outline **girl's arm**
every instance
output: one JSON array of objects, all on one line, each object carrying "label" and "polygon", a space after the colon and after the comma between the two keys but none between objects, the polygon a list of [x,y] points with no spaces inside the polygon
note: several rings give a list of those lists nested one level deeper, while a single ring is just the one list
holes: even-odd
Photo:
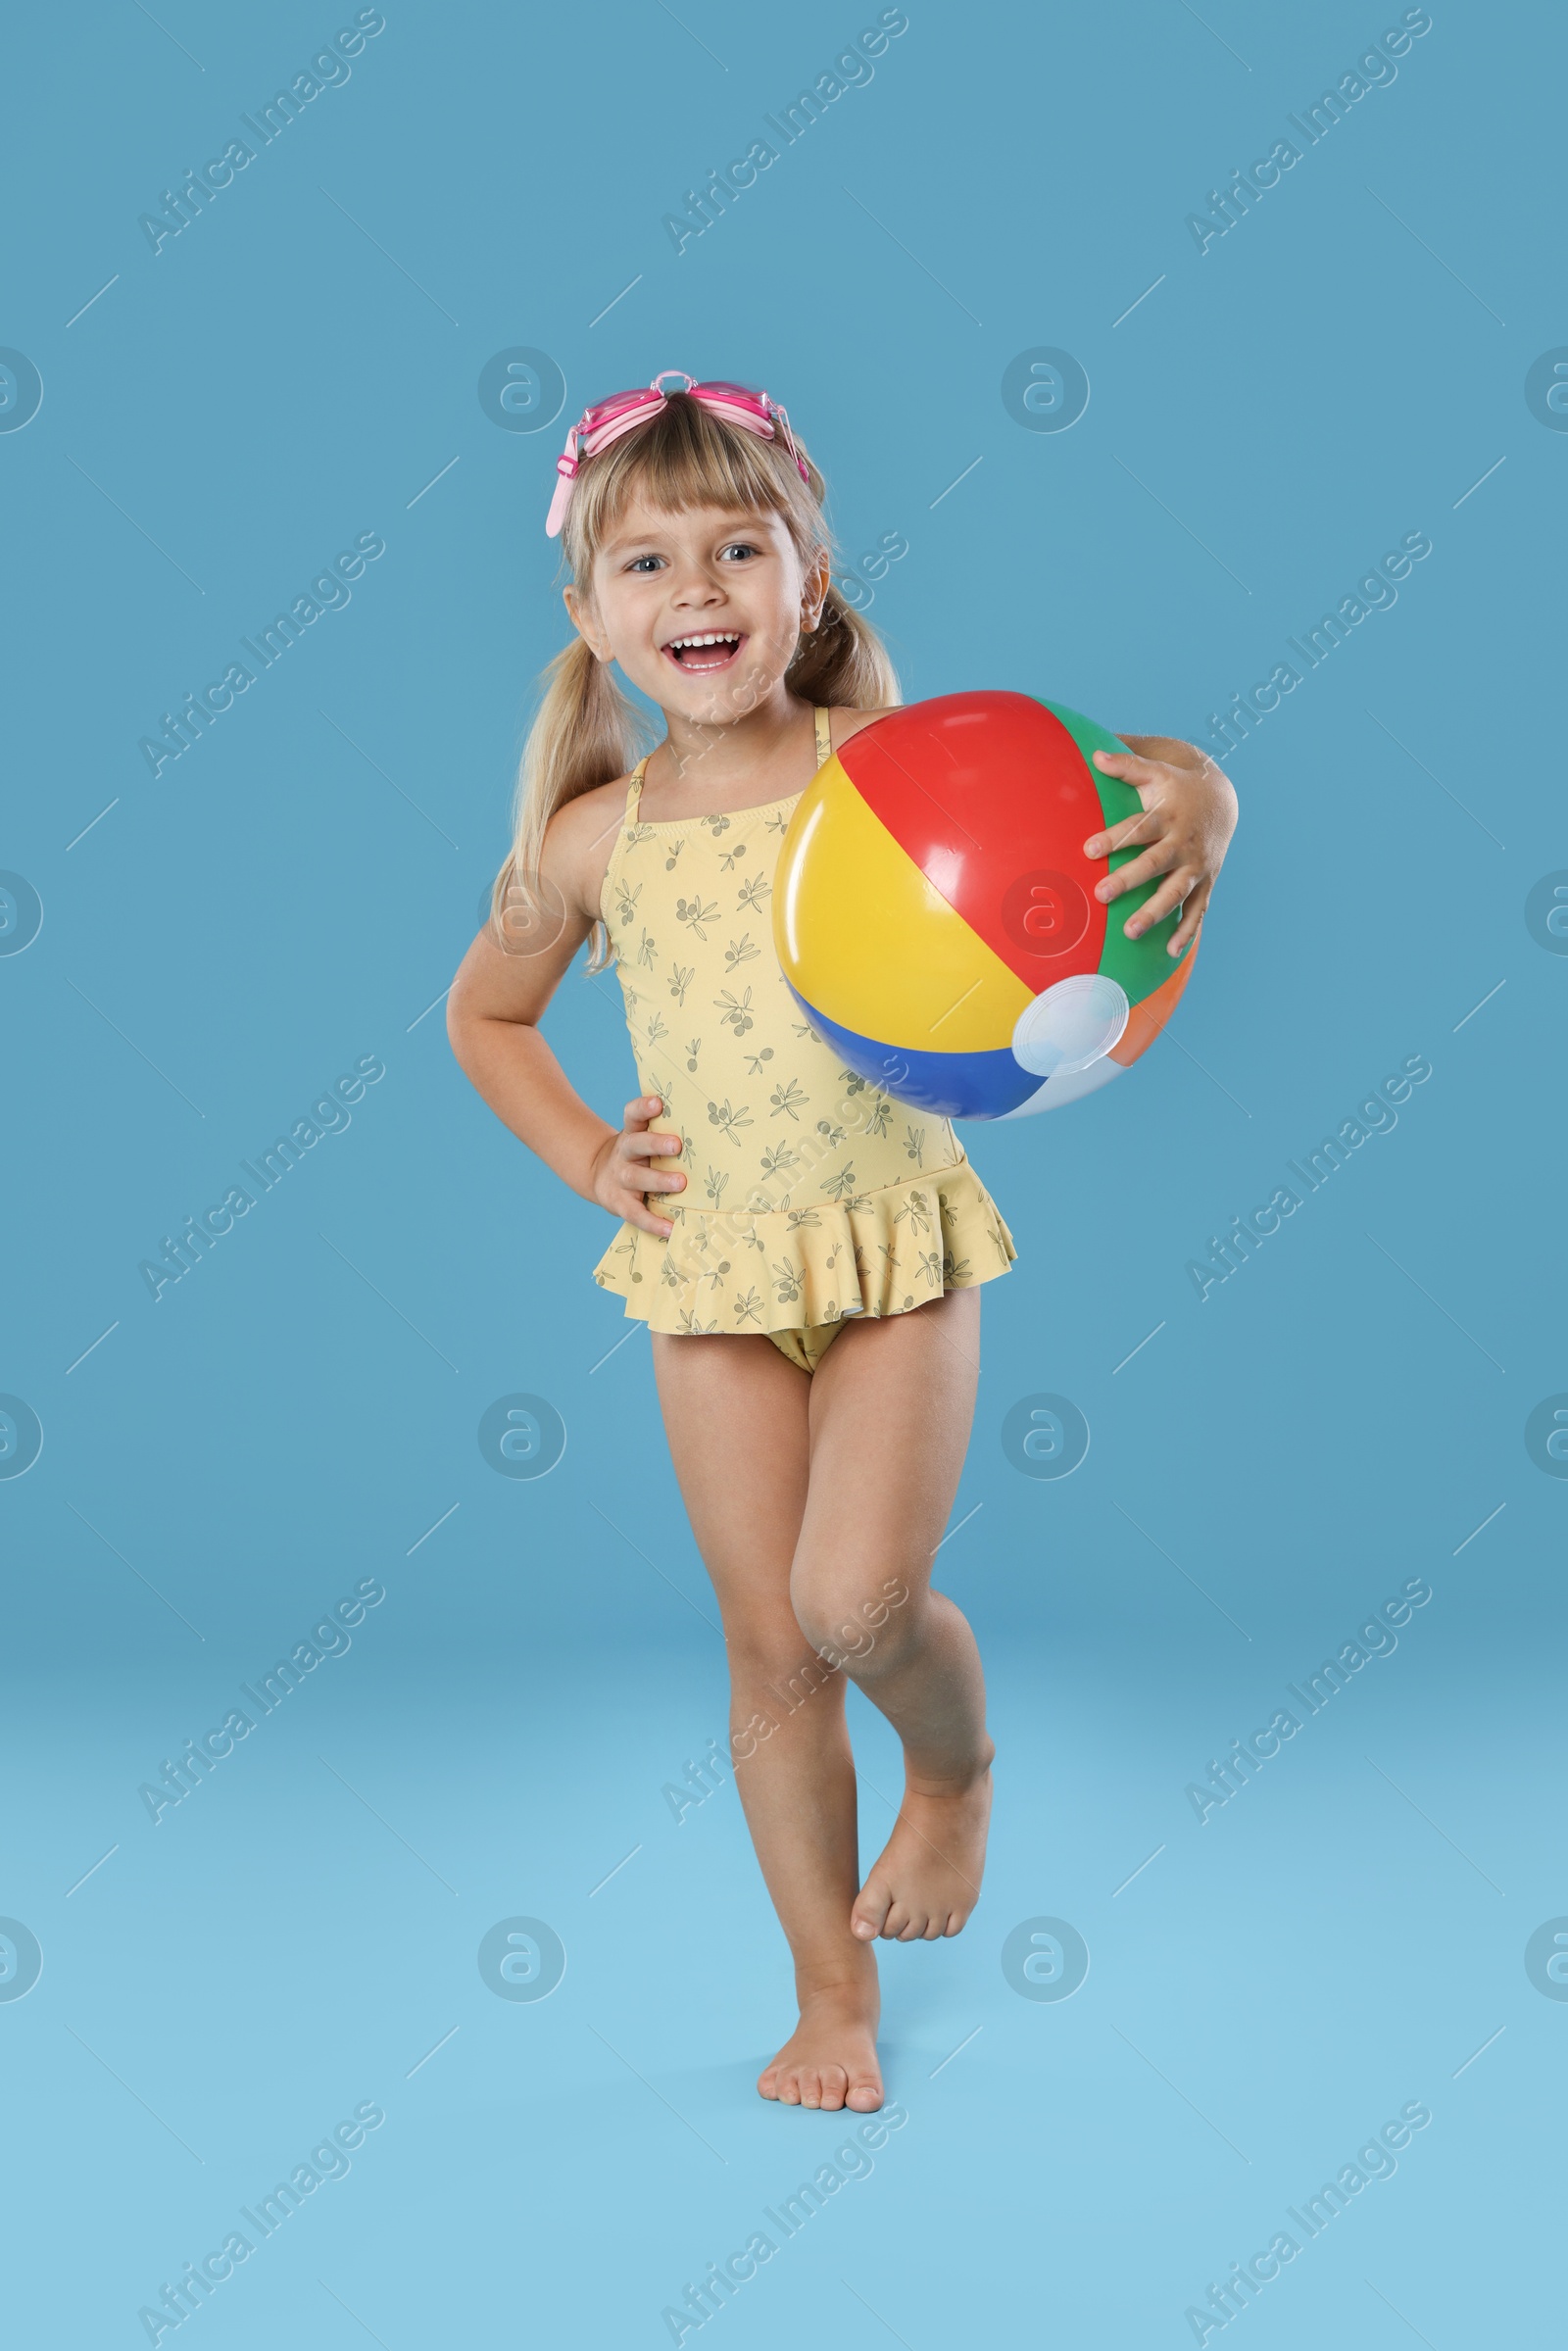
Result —
[{"label": "girl's arm", "polygon": [[1126,935],[1136,938],[1180,905],[1184,910],[1167,946],[1171,956],[1179,955],[1197,936],[1237,821],[1237,799],[1232,783],[1204,752],[1175,738],[1123,735],[1131,750],[1125,755],[1095,754],[1095,763],[1102,772],[1119,777],[1138,791],[1143,812],[1085,841],[1085,855],[1099,858],[1124,847],[1139,846],[1144,852],[1097,884],[1096,896],[1107,903],[1142,883],[1163,876],[1160,886],[1125,923]]},{"label": "girl's arm", "polygon": [[680,1156],[681,1137],[649,1129],[663,1105],[656,1097],[628,1103],[619,1131],[601,1117],[574,1091],[537,1025],[596,917],[595,846],[603,840],[603,817],[578,802],[560,812],[547,833],[541,866],[541,891],[556,914],[549,916],[521,950],[503,949],[489,926],[474,938],[448,998],[447,1030],[459,1064],[495,1114],[574,1192],[662,1239],[673,1228],[647,1208],[643,1194],[683,1190],[684,1174],[650,1169],[649,1159]]}]

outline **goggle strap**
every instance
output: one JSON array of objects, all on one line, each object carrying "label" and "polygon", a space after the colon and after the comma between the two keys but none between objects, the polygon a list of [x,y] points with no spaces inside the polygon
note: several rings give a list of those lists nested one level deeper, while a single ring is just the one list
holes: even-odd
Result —
[{"label": "goggle strap", "polygon": [[696,383],[684,370],[664,369],[657,375],[646,394],[614,396],[627,404],[607,417],[603,413],[610,403],[601,403],[584,411],[576,425],[568,430],[563,455],[557,462],[558,477],[546,521],[546,536],[557,537],[563,528],[580,465],[652,417],[669,397],[662,389],[664,375],[680,376],[683,391],[719,416],[760,436],[776,438],[779,426],[802,479],[809,484],[809,474],[794,440],[786,411],[765,393],[751,396],[737,387],[721,391]]}]

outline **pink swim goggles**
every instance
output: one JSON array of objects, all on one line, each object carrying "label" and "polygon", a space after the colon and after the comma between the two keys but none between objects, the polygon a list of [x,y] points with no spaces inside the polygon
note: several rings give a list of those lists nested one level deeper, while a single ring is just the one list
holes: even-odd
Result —
[{"label": "pink swim goggles", "polygon": [[564,455],[557,461],[558,479],[545,526],[552,539],[562,531],[580,465],[662,412],[668,397],[663,387],[666,376],[678,378],[677,389],[722,418],[761,437],[776,438],[780,430],[804,481],[810,481],[807,466],[795,444],[786,412],[764,392],[725,381],[698,383],[682,370],[662,370],[648,388],[620,392],[587,408],[567,435]]}]

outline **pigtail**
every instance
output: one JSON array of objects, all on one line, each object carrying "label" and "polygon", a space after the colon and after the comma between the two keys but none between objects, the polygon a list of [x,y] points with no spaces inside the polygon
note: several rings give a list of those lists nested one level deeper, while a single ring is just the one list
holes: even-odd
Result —
[{"label": "pigtail", "polygon": [[[633,705],[614,682],[610,665],[599,661],[579,634],[546,666],[542,697],[523,750],[514,796],[513,848],[493,883],[489,928],[503,945],[509,931],[531,930],[545,912],[538,882],[544,837],[552,816],[569,801],[631,770],[641,749],[642,724]],[[596,922],[590,941],[589,971],[603,969],[610,956],[605,925]]]},{"label": "pigtail", "polygon": [[816,706],[866,709],[896,708],[900,700],[899,683],[890,655],[878,632],[845,600],[838,588],[830,584],[816,629],[803,637],[786,678],[792,692]]}]

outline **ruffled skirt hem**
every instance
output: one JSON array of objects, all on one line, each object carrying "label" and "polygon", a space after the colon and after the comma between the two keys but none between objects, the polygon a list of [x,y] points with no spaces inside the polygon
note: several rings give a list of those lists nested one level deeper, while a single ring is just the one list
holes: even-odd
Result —
[{"label": "ruffled skirt hem", "polygon": [[875,1317],[907,1311],[952,1289],[970,1287],[1004,1274],[1017,1256],[1010,1232],[971,1165],[962,1155],[951,1165],[838,1202],[783,1211],[700,1213],[673,1208],[674,1230],[666,1241],[624,1222],[592,1276],[601,1287],[624,1298],[626,1314],[671,1335],[762,1334],[819,1327],[849,1317]]}]

